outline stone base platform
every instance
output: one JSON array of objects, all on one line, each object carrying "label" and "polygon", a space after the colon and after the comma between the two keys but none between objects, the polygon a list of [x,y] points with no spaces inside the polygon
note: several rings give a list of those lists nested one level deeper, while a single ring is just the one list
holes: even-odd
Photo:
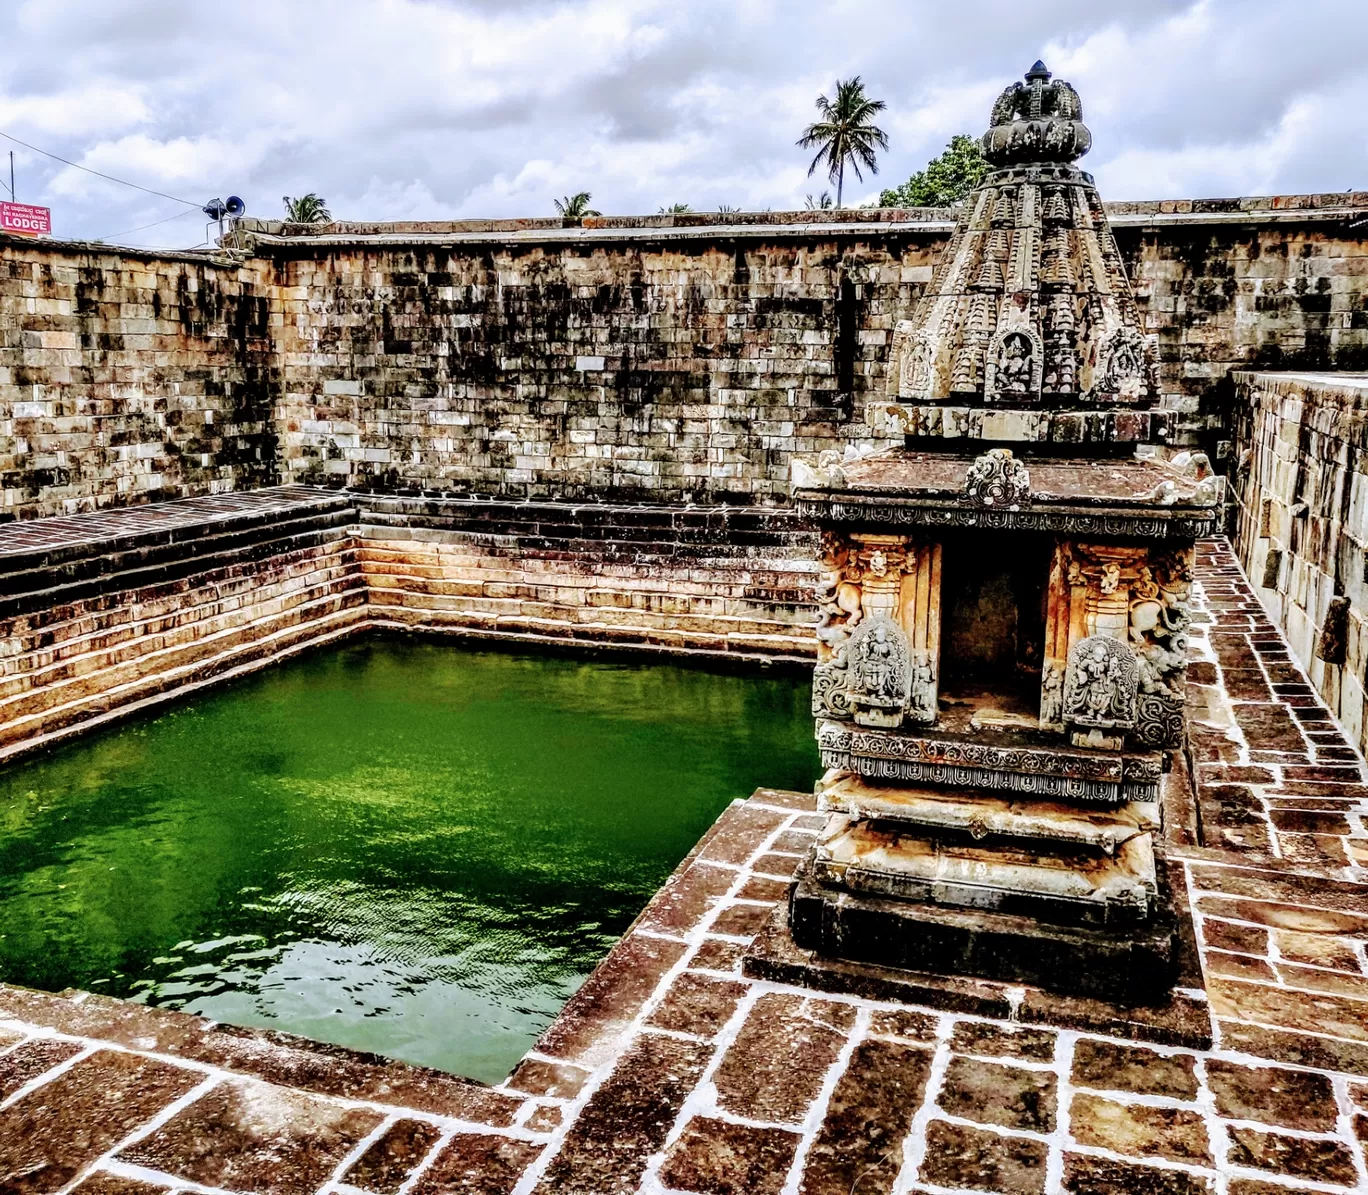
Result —
[{"label": "stone base platform", "polygon": [[[1211,1046],[1211,1024],[1190,924],[1172,916],[1143,936],[1112,935],[1081,927],[1050,926],[1022,918],[978,910],[946,908],[832,892],[816,884],[800,869],[790,896],[798,941],[789,925],[788,910],[780,906],[747,953],[742,966],[752,977],[842,994],[989,1015],[1021,998],[1020,1018],[1033,1023],[1112,1034],[1167,1045],[1203,1049]],[[911,943],[917,952],[898,957],[889,948],[894,942]]]},{"label": "stone base platform", "polygon": [[800,871],[791,896],[793,935],[798,944],[827,956],[937,974],[967,975],[1012,983],[1038,986],[1065,994],[1144,1005],[1163,1000],[1178,970],[1177,923],[1161,893],[1158,913],[1149,927],[1114,931],[1079,925],[1063,925],[1009,913],[887,898],[830,889]]}]

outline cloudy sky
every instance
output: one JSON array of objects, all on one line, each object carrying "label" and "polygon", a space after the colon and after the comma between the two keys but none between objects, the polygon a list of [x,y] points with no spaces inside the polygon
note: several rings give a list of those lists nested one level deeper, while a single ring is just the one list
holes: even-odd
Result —
[{"label": "cloudy sky", "polygon": [[[888,106],[883,123],[891,142],[877,179],[847,183],[847,202],[861,202],[919,169],[955,132],[981,133],[995,94],[1039,57],[1079,88],[1096,145],[1086,162],[1109,199],[1368,189],[1368,0],[652,0],[97,0],[5,0],[0,7],[0,131],[77,163],[191,201],[237,192],[255,216],[279,216],[282,195],[317,190],[339,218],[406,219],[551,215],[553,197],[586,188],[609,214],[650,213],[677,201],[706,212],[724,203],[750,209],[799,207],[823,182],[807,178],[807,158],[794,145],[819,93],[857,72]],[[16,153],[19,200],[52,206],[56,235],[186,247],[204,238],[204,220],[191,208],[107,182],[6,142]]]}]

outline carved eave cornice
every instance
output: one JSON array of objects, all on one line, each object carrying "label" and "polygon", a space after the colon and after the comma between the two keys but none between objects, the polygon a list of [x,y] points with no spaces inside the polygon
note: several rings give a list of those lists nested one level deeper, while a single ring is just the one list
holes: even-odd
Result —
[{"label": "carved eave cornice", "polygon": [[1081,537],[1093,536],[1175,540],[1200,538],[1216,533],[1223,481],[1210,475],[1204,457],[1191,456],[1171,462],[1149,459],[1112,460],[1015,458],[1009,450],[996,449],[977,457],[895,450],[815,465],[795,460],[793,494],[799,513],[820,524],[1042,531]]},{"label": "carved eave cornice", "polygon": [[808,520],[826,524],[898,528],[930,528],[1035,531],[1083,537],[1189,540],[1208,537],[1219,532],[1219,520],[1215,511],[1157,511],[1137,508],[1105,510],[1070,506],[1038,507],[1014,511],[989,511],[958,504],[862,498],[857,495],[834,496],[816,491],[801,491],[796,494],[798,513]]},{"label": "carved eave cornice", "polygon": [[853,773],[873,781],[977,787],[1031,797],[1113,805],[1122,800],[1155,800],[1162,771],[1162,755],[1154,751],[1097,751],[1030,741],[1029,733],[1016,732],[1010,745],[993,741],[994,736],[979,729],[966,734],[914,729],[872,730],[837,721],[823,720],[817,724],[817,739],[824,766]]}]

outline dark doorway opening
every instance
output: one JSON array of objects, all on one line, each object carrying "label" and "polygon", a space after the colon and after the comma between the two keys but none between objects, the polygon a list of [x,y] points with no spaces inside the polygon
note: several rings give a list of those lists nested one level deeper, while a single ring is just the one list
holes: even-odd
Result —
[{"label": "dark doorway opening", "polygon": [[1018,532],[968,532],[943,544],[940,692],[957,704],[992,707],[1008,713],[1034,717],[1039,708],[1049,569],[1054,545],[1050,536]]}]

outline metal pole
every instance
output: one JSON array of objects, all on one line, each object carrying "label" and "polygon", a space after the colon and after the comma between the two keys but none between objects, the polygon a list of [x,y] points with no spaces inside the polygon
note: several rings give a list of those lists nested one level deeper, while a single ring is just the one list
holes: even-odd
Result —
[{"label": "metal pole", "polygon": [[11,150],[9,154],[10,160],[10,182],[11,200],[17,203],[17,197],[15,193],[14,155],[14,151]]}]

